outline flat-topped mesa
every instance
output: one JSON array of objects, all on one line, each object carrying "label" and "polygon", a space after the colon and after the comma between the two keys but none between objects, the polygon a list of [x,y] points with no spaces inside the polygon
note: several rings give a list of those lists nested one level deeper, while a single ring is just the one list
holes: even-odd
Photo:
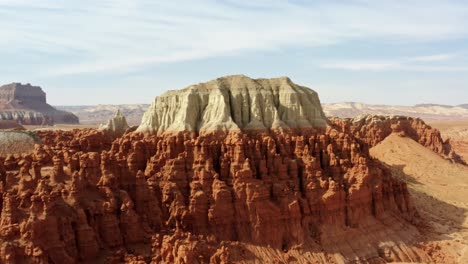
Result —
[{"label": "flat-topped mesa", "polygon": [[8,103],[14,101],[35,101],[39,102],[46,103],[46,95],[40,87],[29,84],[24,85],[20,83],[14,83],[2,86],[0,90],[0,102]]},{"label": "flat-topped mesa", "polygon": [[79,122],[78,117],[71,113],[58,110],[46,103],[46,93],[38,86],[33,86],[30,84],[12,83],[6,85],[0,86],[0,120],[14,120],[15,122],[27,125],[51,125],[55,123],[66,123],[75,124]]},{"label": "flat-topped mesa", "polygon": [[190,86],[184,89],[176,91],[169,91],[156,98],[152,105],[144,115],[141,124],[138,129],[139,132],[158,134],[186,131],[201,133],[205,133],[221,131],[231,131],[309,128],[325,128],[328,121],[323,112],[317,92],[306,87],[295,84],[287,77],[267,79],[254,79],[241,75],[234,75],[216,79],[208,82]]}]

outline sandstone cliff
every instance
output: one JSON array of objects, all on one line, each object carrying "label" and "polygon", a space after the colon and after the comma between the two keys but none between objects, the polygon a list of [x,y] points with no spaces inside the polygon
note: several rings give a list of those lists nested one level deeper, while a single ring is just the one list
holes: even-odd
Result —
[{"label": "sandstone cliff", "polygon": [[[416,244],[420,235],[416,226],[420,220],[405,183],[393,177],[389,169],[369,156],[368,148],[384,138],[390,125],[390,133],[403,130],[391,121],[376,125],[372,122],[329,121],[324,117],[317,94],[309,89],[294,84],[287,78],[253,80],[244,76],[230,76],[165,94],[157,98],[146,114],[138,132],[129,132],[116,139],[105,130],[37,131],[43,145],[36,145],[32,154],[0,157],[0,255],[2,263],[74,263],[78,262],[123,263],[256,263],[268,261],[282,263],[336,263],[431,262],[430,256]],[[415,137],[426,146],[438,152],[440,145],[436,134],[417,122],[411,128],[415,129]]]},{"label": "sandstone cliff", "polygon": [[411,223],[417,220],[405,183],[392,178],[388,170],[372,159],[351,136],[330,128],[322,132],[249,134],[236,132],[221,137],[214,134],[194,137],[188,132],[171,135],[144,137],[139,133],[129,134],[112,142],[104,132],[92,130],[54,131],[38,131],[44,145],[37,145],[33,154],[20,156],[9,155],[0,161],[0,190],[2,197],[0,220],[0,254],[2,263],[70,263],[92,261],[112,263],[209,263],[258,262],[267,259],[277,259],[286,262],[305,262],[340,263],[354,261],[372,262],[397,261],[428,261],[428,256],[412,244],[419,234]]},{"label": "sandstone cliff", "polygon": [[325,127],[327,122],[321,107],[317,93],[308,88],[294,84],[288,77],[268,79],[254,79],[241,75],[236,75],[216,79],[208,82],[190,86],[179,91],[169,91],[156,98],[152,105],[144,115],[138,131],[146,133],[160,134],[166,132],[190,131],[203,133],[213,131],[238,131],[252,129],[272,129]]},{"label": "sandstone cliff", "polygon": [[343,118],[345,119],[335,118],[331,118],[331,125],[341,131],[352,135],[368,148],[375,146],[381,142],[392,133],[397,133],[409,137],[429,149],[445,158],[458,163],[466,164],[463,158],[454,151],[449,140],[444,140],[441,135],[440,131],[426,124],[422,119],[402,116],[361,115],[354,118]]},{"label": "sandstone cliff", "polygon": [[77,124],[79,121],[77,117],[71,113],[55,109],[46,102],[46,95],[40,87],[28,84],[24,85],[19,83],[13,83],[0,87],[0,120],[14,120],[19,123],[25,125],[53,125],[54,123]]}]

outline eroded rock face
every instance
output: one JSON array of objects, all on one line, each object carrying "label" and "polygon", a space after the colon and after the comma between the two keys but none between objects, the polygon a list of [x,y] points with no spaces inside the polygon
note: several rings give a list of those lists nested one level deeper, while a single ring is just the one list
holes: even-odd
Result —
[{"label": "eroded rock face", "polygon": [[[427,261],[425,253],[409,245],[419,233],[409,222],[417,219],[405,183],[392,178],[388,170],[370,158],[361,145],[349,135],[329,128],[323,131],[242,133],[233,131],[226,135],[210,134],[195,136],[190,132],[159,136],[144,136],[138,133],[130,133],[108,145],[90,143],[92,137],[104,142],[105,134],[97,131],[41,131],[40,135],[45,145],[36,148],[32,155],[6,158],[4,169],[0,167],[2,200],[0,223],[1,261],[8,263],[70,263],[93,260],[104,254],[109,263],[119,263],[126,261],[133,263],[229,263],[248,259],[260,261],[266,257],[279,257],[286,261],[312,259],[319,262],[362,261]],[[367,246],[366,252],[348,246],[356,241]],[[399,244],[386,243],[389,232]],[[379,230],[370,237],[365,230]]]},{"label": "eroded rock face", "polygon": [[468,161],[468,128],[454,128],[443,131],[442,134],[443,138],[447,140],[447,141],[453,148],[465,161],[465,162]]},{"label": "eroded rock face", "polygon": [[422,145],[439,154],[445,158],[455,162],[465,164],[465,161],[453,150],[449,141],[443,139],[439,131],[426,124],[422,119],[402,116],[362,115],[355,118],[332,118],[331,121],[332,126],[343,132],[351,134],[369,148],[374,146],[383,141],[386,137],[392,133],[398,133],[411,138]]},{"label": "eroded rock face", "polygon": [[244,76],[230,76],[165,94],[157,98],[146,114],[137,132],[128,132],[117,138],[103,130],[39,131],[43,146],[36,146],[32,154],[6,156],[0,169],[1,212],[0,217],[0,261],[7,263],[67,263],[97,261],[113,263],[224,263],[277,261],[306,263],[391,262],[431,262],[430,256],[413,244],[419,235],[414,225],[419,221],[405,182],[392,177],[390,171],[379,162],[369,157],[368,149],[391,132],[404,132],[440,154],[442,146],[436,133],[418,122],[396,121],[334,121],[330,127],[323,114],[317,94],[310,89],[293,84],[288,78],[254,80]]},{"label": "eroded rock face", "polygon": [[166,132],[170,133],[184,131],[190,131],[204,133],[216,131],[238,131],[252,129],[310,128],[325,128],[327,121],[321,107],[317,93],[308,88],[294,84],[288,77],[268,79],[254,79],[241,75],[236,75],[216,79],[208,82],[190,86],[178,91],[169,91],[156,98],[152,105],[144,115],[141,124],[138,129],[139,132],[158,134]]},{"label": "eroded rock face", "polygon": [[53,125],[54,123],[73,124],[79,123],[78,119],[74,114],[67,112],[58,110],[46,103],[46,95],[40,87],[28,84],[24,85],[19,83],[13,83],[0,87],[0,120],[14,120],[19,123],[25,125]]}]

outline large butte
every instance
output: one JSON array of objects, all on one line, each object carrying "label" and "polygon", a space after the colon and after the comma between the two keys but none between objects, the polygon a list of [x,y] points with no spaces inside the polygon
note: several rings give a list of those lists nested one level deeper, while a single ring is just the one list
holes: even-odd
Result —
[{"label": "large butte", "polygon": [[216,131],[240,131],[248,130],[322,128],[326,126],[328,121],[325,116],[317,93],[309,88],[295,84],[289,78],[285,77],[266,79],[253,79],[243,75],[233,75],[194,85],[175,91],[169,91],[156,98],[150,107],[144,115],[138,131],[146,133],[159,134],[186,131],[201,133]]}]

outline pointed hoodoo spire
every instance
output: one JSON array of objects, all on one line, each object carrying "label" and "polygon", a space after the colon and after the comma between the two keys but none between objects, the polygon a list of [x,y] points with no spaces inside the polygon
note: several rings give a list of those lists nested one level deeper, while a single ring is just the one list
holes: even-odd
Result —
[{"label": "pointed hoodoo spire", "polygon": [[118,108],[113,118],[109,120],[107,124],[106,125],[102,124],[100,125],[99,130],[104,131],[110,134],[115,137],[119,137],[122,136],[129,127],[129,126],[124,115],[121,112]]}]

